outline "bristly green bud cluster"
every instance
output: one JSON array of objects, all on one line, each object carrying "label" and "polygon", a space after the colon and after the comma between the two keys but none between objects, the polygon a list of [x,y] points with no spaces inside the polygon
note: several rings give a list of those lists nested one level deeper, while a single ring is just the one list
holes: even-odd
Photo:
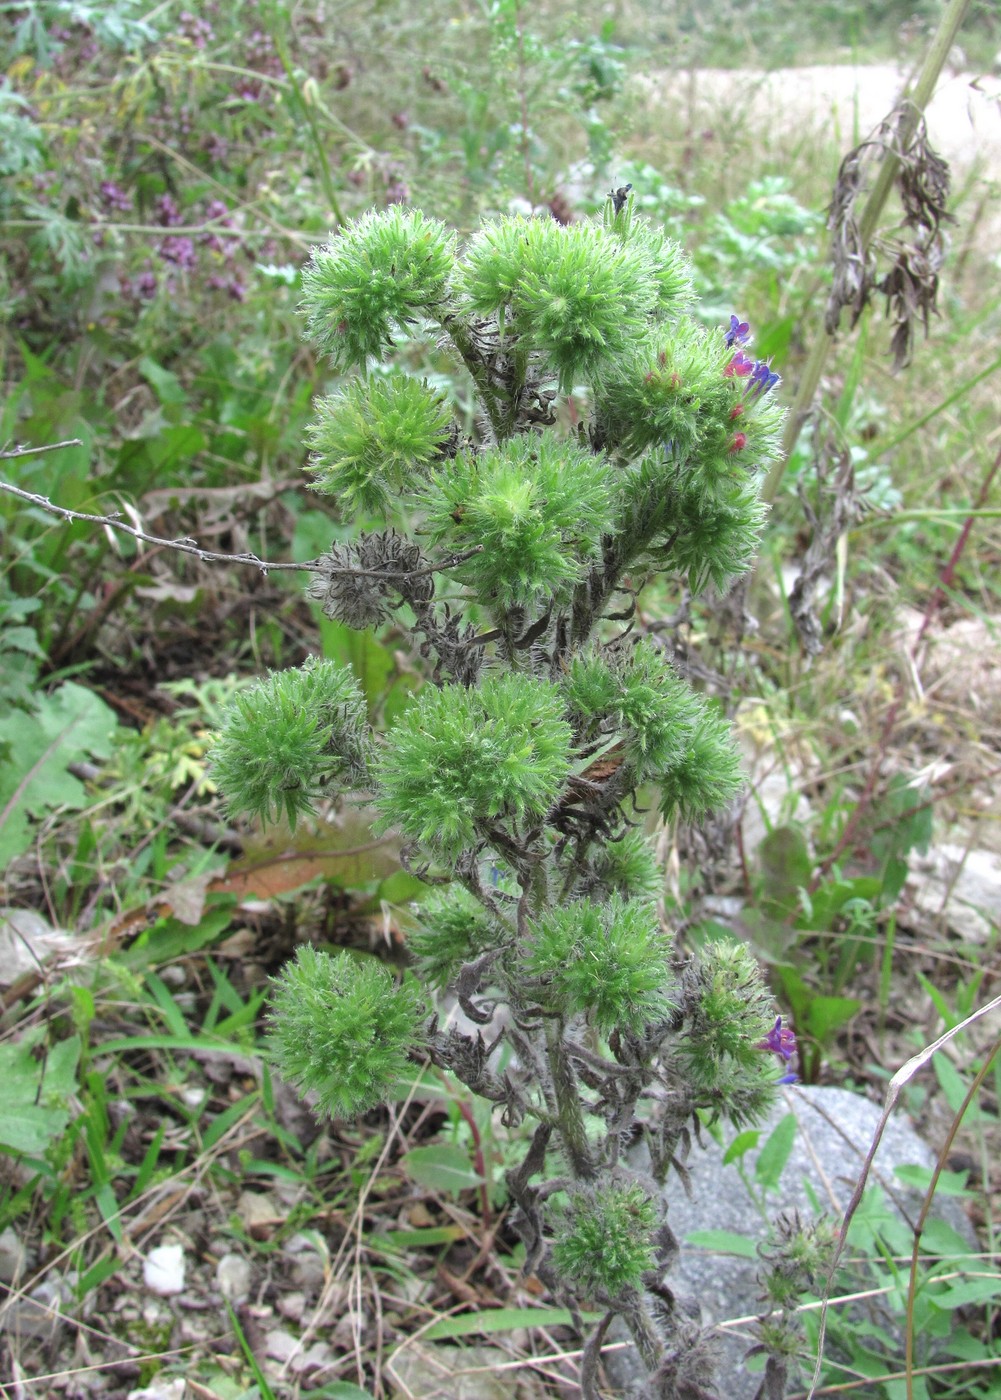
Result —
[{"label": "bristly green bud cluster", "polygon": [[636,1182],[625,1183],[613,1180],[607,1184],[575,1191],[555,1226],[555,1241],[552,1247],[552,1261],[557,1272],[581,1299],[607,1302],[617,1299],[626,1291],[639,1289],[645,1272],[653,1268],[656,1258],[652,1242],[659,1220],[659,1209],[655,1200]]},{"label": "bristly green bud cluster", "polygon": [[539,983],[534,994],[541,1006],[566,1020],[582,1015],[604,1036],[618,1027],[636,1033],[666,1016],[670,1008],[670,939],[662,932],[654,906],[636,901],[626,902],[616,893],[603,905],[588,900],[550,909],[534,926],[524,960],[526,974]]},{"label": "bristly green bud cluster", "polygon": [[[682,1364],[669,1317],[643,1300],[648,1272],[664,1265],[672,1245],[653,1186],[679,1164],[701,1115],[754,1123],[771,1105],[788,1046],[760,973],[745,947],[715,944],[684,962],[656,906],[665,885],[642,814],[689,822],[731,802],[741,783],[739,754],[718,700],[695,692],[645,629],[640,596],[650,574],[665,573],[678,591],[725,587],[750,564],[765,517],[758,490],[781,429],[770,363],[749,358],[750,327],[732,314],[729,328],[707,329],[693,319],[690,265],[676,243],[637,216],[624,187],[598,220],[504,217],[488,222],[462,246],[438,220],[398,207],[364,216],[315,252],[302,277],[307,331],[343,378],[316,406],[308,471],[341,523],[372,517],[374,528],[342,529],[311,567],[310,595],[329,617],[356,629],[392,627],[384,642],[422,682],[385,732],[373,732],[361,691],[348,671],[325,661],[271,677],[236,700],[215,749],[214,771],[232,810],[293,823],[331,797],[363,793],[379,813],[374,829],[401,835],[400,861],[429,885],[407,936],[413,966],[423,985],[458,1004],[464,1019],[439,1026],[418,991],[374,964],[302,950],[275,984],[271,1034],[278,1069],[330,1114],[358,1113],[387,1095],[412,1058],[424,1056],[532,1131],[525,1163],[506,1178],[531,1269],[579,1304],[593,1300],[622,1313],[652,1371]],[[427,336],[462,384],[463,422],[453,421],[446,396],[410,372],[398,342]],[[640,1128],[650,1149],[651,1179],[629,1169],[624,1146]],[[502,1070],[491,1051],[502,1038],[513,1052]]]},{"label": "bristly green bud cluster", "polygon": [[416,924],[408,929],[407,946],[415,968],[425,983],[436,990],[446,991],[462,965],[507,942],[505,931],[474,896],[461,886],[454,885],[433,891],[418,907]]},{"label": "bristly green bud cluster", "polygon": [[756,1083],[761,1081],[762,1073],[760,1045],[772,1028],[774,1018],[771,998],[757,962],[743,944],[722,940],[705,948],[697,965],[692,969],[685,999],[686,1026],[681,1045],[695,1083],[718,1087],[721,1074],[733,1069],[752,1074]]},{"label": "bristly green bud cluster", "polygon": [[606,843],[593,864],[593,878],[597,888],[607,894],[617,893],[624,898],[651,902],[662,892],[664,885],[664,873],[648,840],[637,830],[625,830],[621,836]]},{"label": "bristly green bud cluster", "polygon": [[538,352],[553,367],[563,391],[592,376],[603,363],[624,351],[658,306],[660,292],[645,254],[607,235],[600,226],[582,222],[565,227],[546,219],[502,218],[473,237],[459,267],[456,282],[460,300],[473,314],[501,316],[501,331],[516,336],[524,352]]},{"label": "bristly green bud cluster", "polygon": [[213,751],[213,773],[232,810],[250,812],[266,822],[284,817],[294,830],[298,818],[313,810],[335,777],[353,788],[367,781],[370,750],[367,707],[353,675],[329,661],[315,659],[300,669],[275,673],[234,700]]},{"label": "bristly green bud cluster", "polygon": [[342,516],[393,514],[400,497],[412,494],[422,469],[436,456],[449,434],[452,414],[442,398],[422,383],[397,371],[384,379],[355,380],[336,395],[316,400],[317,420],[307,428],[307,439],[313,451],[308,468],[316,477],[314,489],[336,497]]},{"label": "bristly green bud cluster", "polygon": [[454,576],[495,611],[536,605],[552,597],[565,602],[599,552],[601,539],[611,526],[612,473],[610,467],[586,451],[560,439],[550,431],[521,436],[478,453],[465,452],[435,473],[426,493],[426,526],[431,543],[461,552],[478,546],[480,551],[456,570]]},{"label": "bristly green bud cluster", "polygon": [[428,1010],[420,991],[409,981],[397,986],[389,970],[372,960],[357,961],[346,952],[331,956],[303,944],[275,981],[270,1012],[270,1054],[281,1075],[304,1094],[315,1093],[319,1110],[333,1117],[352,1117],[381,1103],[406,1071],[408,1060],[424,1046]]},{"label": "bristly green bud cluster", "polygon": [[431,854],[447,861],[456,859],[465,851],[495,842],[500,834],[511,840],[540,825],[556,801],[570,770],[571,737],[558,688],[539,678],[512,674],[488,676],[476,690],[458,686],[426,687],[390,732],[379,765],[376,803],[383,814],[382,826],[395,826]]},{"label": "bristly green bud cluster", "polygon": [[439,221],[395,205],[388,210],[367,214],[317,251],[302,272],[303,306],[310,338],[341,368],[364,364],[369,356],[382,356],[391,345],[393,332],[410,329],[419,318],[433,315],[441,305],[454,260],[454,236]]}]

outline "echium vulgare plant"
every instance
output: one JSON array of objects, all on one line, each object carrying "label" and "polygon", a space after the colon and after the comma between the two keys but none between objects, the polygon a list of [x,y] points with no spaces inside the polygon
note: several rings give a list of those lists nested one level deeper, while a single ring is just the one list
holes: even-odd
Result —
[{"label": "echium vulgare plant", "polygon": [[[733,797],[740,786],[738,755],[724,717],[681,678],[655,640],[634,630],[636,592],[657,571],[721,589],[749,566],[763,519],[757,484],[775,449],[782,416],[772,393],[778,375],[749,356],[746,323],[706,331],[693,317],[690,266],[676,244],[634,215],[627,190],[615,191],[599,222],[501,216],[460,246],[441,222],[400,206],[364,216],[315,253],[303,276],[308,333],[345,376],[335,394],[317,401],[309,467],[317,490],[333,496],[342,519],[382,518],[318,559],[310,592],[329,616],[361,630],[394,618],[426,663],[426,683],[386,735],[371,732],[361,691],[350,671],[323,659],[273,675],[238,698],[215,747],[215,775],[233,809],[291,823],[342,793],[364,794],[402,838],[403,862],[429,884],[408,943],[416,978],[304,947],[276,980],[269,1029],[278,1070],[332,1116],[365,1112],[390,1093],[409,1062],[431,1061],[498,1106],[507,1125],[527,1123],[527,1155],[506,1179],[530,1269],[572,1310],[586,1339],[581,1392],[595,1397],[600,1346],[613,1316],[623,1317],[649,1373],[648,1396],[673,1397],[708,1369],[706,1338],[676,1314],[662,1279],[677,1248],[660,1188],[672,1166],[682,1178],[693,1131],[706,1121],[754,1122],[769,1108],[784,1065],[774,1061],[775,1015],[757,966],[742,944],[720,942],[685,961],[657,916],[658,867],[637,815],[639,790],[668,819],[694,820]],[[470,375],[481,414],[467,437],[434,387],[377,362],[393,359],[394,332],[431,331]],[[433,999],[448,992],[482,1034],[439,1025]],[[649,1170],[631,1169],[624,1149],[641,1134],[649,1146]],[[503,1075],[492,1054],[503,1037],[514,1052]],[[604,1320],[588,1332],[581,1311],[597,1306]]]}]

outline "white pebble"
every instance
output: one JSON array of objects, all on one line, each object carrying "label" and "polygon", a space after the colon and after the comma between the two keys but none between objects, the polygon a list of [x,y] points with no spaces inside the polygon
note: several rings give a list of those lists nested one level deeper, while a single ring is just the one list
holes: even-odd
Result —
[{"label": "white pebble", "polygon": [[143,1274],[145,1285],[151,1291],[162,1296],[174,1295],[183,1292],[185,1280],[185,1266],[183,1250],[180,1245],[163,1245],[152,1250],[144,1261]]}]

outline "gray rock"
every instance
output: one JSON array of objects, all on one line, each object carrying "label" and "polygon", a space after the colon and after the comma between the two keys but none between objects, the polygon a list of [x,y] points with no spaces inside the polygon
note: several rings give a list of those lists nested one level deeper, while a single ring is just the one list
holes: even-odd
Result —
[{"label": "gray rock", "polygon": [[[724,1150],[735,1134],[727,1132],[723,1148],[707,1137],[705,1151],[694,1145],[687,1164],[691,1174],[692,1198],[688,1200],[677,1178],[668,1178],[669,1222],[681,1245],[681,1257],[665,1279],[683,1308],[708,1326],[756,1316],[762,1309],[758,1279],[759,1262],[685,1243],[689,1236],[704,1230],[725,1230],[757,1242],[766,1240],[768,1227],[735,1164],[723,1165]],[[880,1107],[849,1091],[832,1087],[789,1086],[760,1132],[758,1144],[742,1158],[743,1175],[754,1184],[757,1156],[772,1130],[790,1112],[797,1118],[798,1130],[776,1191],[766,1199],[767,1216],[772,1220],[782,1212],[797,1210],[804,1222],[817,1218],[810,1194],[839,1225],[856,1184],[880,1117]],[[878,1185],[903,1216],[914,1222],[923,1199],[917,1191],[903,1188],[894,1171],[901,1166],[933,1167],[936,1157],[902,1115],[889,1120],[869,1177],[869,1189]],[[745,1369],[742,1360],[750,1344],[748,1324],[722,1334],[716,1389],[725,1400],[752,1400],[762,1377]],[[604,1356],[605,1372],[615,1388],[628,1394],[644,1373],[632,1347]],[[972,1229],[956,1199],[939,1198],[932,1212],[976,1247]],[[632,1166],[646,1170],[649,1162],[644,1145],[630,1153]],[[626,1332],[612,1330],[608,1340],[621,1340]]]}]

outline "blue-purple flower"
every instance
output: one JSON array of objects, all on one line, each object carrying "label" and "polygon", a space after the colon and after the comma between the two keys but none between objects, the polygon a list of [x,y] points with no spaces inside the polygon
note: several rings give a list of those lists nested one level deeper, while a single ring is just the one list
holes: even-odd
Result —
[{"label": "blue-purple flower", "polygon": [[[797,1053],[797,1044],[795,1034],[791,1028],[783,1027],[781,1015],[778,1016],[772,1029],[764,1039],[758,1042],[756,1048],[773,1053],[779,1056],[784,1065],[788,1065]],[[782,1084],[798,1082],[798,1076],[791,1071],[777,1081]]]},{"label": "blue-purple flower", "polygon": [[769,363],[764,361],[757,361],[753,367],[745,391],[745,397],[750,400],[756,399],[762,396],[774,387],[779,381],[780,377],[777,372],[771,371]]},{"label": "blue-purple flower", "polygon": [[748,339],[750,332],[749,323],[740,321],[737,315],[731,313],[729,330],[725,333],[725,342],[728,347],[745,344]]}]

